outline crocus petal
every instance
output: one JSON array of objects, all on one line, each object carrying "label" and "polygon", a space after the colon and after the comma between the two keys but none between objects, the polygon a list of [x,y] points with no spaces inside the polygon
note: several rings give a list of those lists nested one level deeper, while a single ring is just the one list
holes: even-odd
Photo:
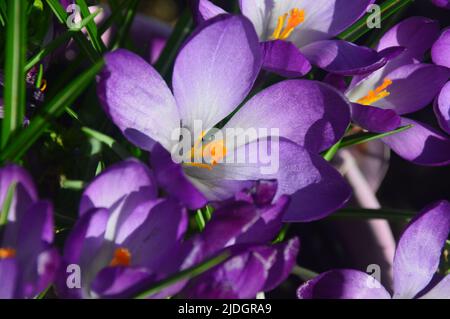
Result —
[{"label": "crocus petal", "polygon": [[82,215],[73,228],[66,241],[64,247],[64,253],[63,257],[64,265],[76,264],[80,267],[81,275],[81,288],[68,288],[67,281],[71,273],[66,273],[66,267],[62,267],[57,282],[56,280],[58,294],[65,297],[73,298],[90,297],[90,284],[97,272],[109,264],[112,256],[112,247],[111,254],[106,254],[100,253],[105,242],[104,237],[110,212],[106,209],[94,209]]},{"label": "crocus petal", "polygon": [[428,292],[424,295],[419,298],[423,299],[450,299],[450,275],[447,275],[439,282]]},{"label": "crocus petal", "polygon": [[298,48],[290,42],[279,40],[272,41],[261,42],[261,47],[263,59],[263,68],[268,71],[275,73],[288,78],[299,77],[308,73],[311,69],[311,65],[304,55],[300,52]]},{"label": "crocus petal", "polygon": [[325,77],[323,81],[325,83],[330,85],[335,88],[339,91],[345,93],[346,90],[348,86],[345,80],[345,76],[340,75],[331,73],[328,73]]},{"label": "crocus petal", "polygon": [[[279,130],[279,135],[305,147],[312,152],[319,152],[327,149],[335,143],[343,136],[350,120],[350,105],[343,95],[333,88],[320,82],[304,80],[287,80],[272,86],[262,91],[249,100],[226,125],[224,129],[231,128],[248,130],[255,129],[267,129],[265,134],[270,134],[273,129]],[[264,137],[263,132],[258,132],[258,138]]]},{"label": "crocus petal", "polygon": [[246,298],[254,298],[258,292],[262,291],[269,275],[270,270],[274,265],[276,261],[277,251],[277,246],[272,247],[266,246],[252,247],[235,256],[218,266],[203,274],[191,282],[183,292],[182,295],[189,298],[205,298],[209,299],[224,298],[224,299],[237,298],[241,299]]},{"label": "crocus petal", "polygon": [[207,0],[192,0],[191,2],[191,6],[197,23],[202,23],[205,21],[215,17],[218,15],[226,13],[223,9],[217,6],[211,2]]},{"label": "crocus petal", "polygon": [[446,67],[450,68],[450,28],[446,28],[442,33],[438,40],[433,45],[431,53],[433,62],[438,65],[446,66]]},{"label": "crocus petal", "polygon": [[440,95],[435,101],[434,107],[434,111],[438,120],[440,127],[450,135],[450,82],[448,82],[441,91]]},{"label": "crocus petal", "polygon": [[429,49],[430,49],[434,42],[439,37],[439,25],[438,21],[423,17],[411,17],[403,20],[386,32],[380,40],[377,47],[378,51],[391,47],[403,47],[407,49],[407,53],[410,57],[419,58]]},{"label": "crocus petal", "polygon": [[389,294],[383,286],[371,276],[362,272],[354,270],[347,270],[333,270],[326,272],[303,284],[297,291],[298,298],[303,299],[389,299],[391,298]]},{"label": "crocus petal", "polygon": [[183,127],[193,129],[195,120],[202,121],[202,127],[206,130],[213,127],[220,121],[228,115],[242,102],[249,92],[260,70],[262,62],[258,40],[252,25],[245,17],[222,15],[207,21],[202,28],[197,31],[181,50],[175,62],[173,77],[173,89],[181,117]]},{"label": "crocus petal", "polygon": [[[347,76],[365,74],[375,71],[385,65],[391,57],[396,55],[389,51],[388,54],[383,51],[379,53],[372,49],[341,40],[324,40],[312,43],[302,48],[302,52],[309,60],[313,64],[323,69],[328,72]],[[399,52],[403,51],[403,48],[398,48]]]},{"label": "crocus petal", "polygon": [[276,236],[279,232],[282,226],[282,220],[291,200],[288,196],[282,196],[274,203],[266,206],[259,209],[260,216],[252,226],[236,239],[236,243],[265,243],[274,240]]},{"label": "crocus petal", "polygon": [[169,196],[173,196],[179,200],[190,209],[197,209],[202,207],[207,203],[207,199],[205,197],[189,180],[185,175],[182,166],[172,161],[171,154],[158,143],[153,149],[151,155],[151,164],[154,169],[157,182],[159,186],[166,190]]},{"label": "crocus petal", "polygon": [[432,0],[432,3],[437,6],[441,8],[448,9],[450,9],[450,1],[448,0]]},{"label": "crocus petal", "polygon": [[105,68],[98,77],[97,91],[101,104],[111,119],[131,142],[146,150],[150,150],[156,140],[169,149],[171,144],[171,135],[174,130],[179,127],[180,121],[174,98],[172,94],[164,81],[154,68],[136,54],[120,49],[105,55]]},{"label": "crocus petal", "polygon": [[8,215],[8,220],[12,222],[20,218],[21,216],[37,198],[37,193],[31,177],[23,168],[15,165],[8,165],[0,169],[0,205],[2,207],[12,183],[16,185],[15,191]]},{"label": "crocus petal", "polygon": [[401,119],[399,115],[397,115],[395,111],[382,109],[381,108],[353,103],[352,106],[352,120],[357,124],[363,128],[371,132],[378,133],[383,133],[391,131],[397,129],[401,123]]},{"label": "crocus petal", "polygon": [[0,287],[0,299],[8,299],[17,298],[16,292],[17,290],[17,285],[19,281],[19,275],[20,275],[16,258],[7,258],[5,259],[0,259],[0,280],[1,284]]},{"label": "crocus petal", "polygon": [[260,0],[240,0],[241,12],[252,20],[259,35],[262,40],[268,40],[276,27],[278,18],[295,8],[305,10],[305,21],[295,28],[289,39],[299,47],[301,47],[312,42],[331,38],[343,31],[352,24],[365,13],[368,6],[374,2],[373,0],[318,0],[314,1],[294,0],[290,1]]},{"label": "crocus petal", "polygon": [[[251,181],[273,179],[278,181],[277,199],[283,194],[293,195],[290,208],[284,217],[284,221],[308,221],[323,217],[340,207],[347,201],[352,191],[339,173],[320,157],[291,142],[280,140],[279,142],[260,140],[245,145],[228,154],[224,162],[217,165],[211,170],[199,168],[190,168],[185,170],[193,178],[206,196],[212,200],[226,199],[232,197],[235,190],[231,186],[243,181]],[[218,199],[217,194],[210,192],[210,182],[216,182],[224,192]],[[237,164],[235,159],[242,156]],[[270,157],[263,154],[269,151]]]},{"label": "crocus petal", "polygon": [[152,278],[147,269],[143,268],[121,267],[108,267],[101,270],[92,283],[92,289],[95,294],[103,298],[130,298],[139,292],[139,288],[143,283],[147,282]]},{"label": "crocus petal", "polygon": [[450,232],[450,203],[446,201],[440,201],[430,205],[422,210],[409,224],[400,238],[395,255],[393,268],[394,272],[394,297],[407,299],[414,298],[420,291],[426,287],[433,277],[439,265],[441,253],[446,240]]},{"label": "crocus petal", "polygon": [[[159,270],[159,266],[164,262],[164,258],[174,253],[184,235],[187,228],[188,219],[186,210],[177,202],[169,199],[159,199],[150,210],[139,212],[142,215],[146,217],[142,222],[140,217],[134,214],[124,222],[125,225],[130,223],[135,224],[139,222],[138,227],[131,232],[126,231],[126,237],[121,234],[120,229],[116,241],[116,245],[128,248],[132,256],[132,263],[135,265],[144,266],[150,271],[155,271]],[[159,271],[163,273],[164,269]]]},{"label": "crocus petal", "polygon": [[215,211],[211,220],[206,226],[204,230],[201,234],[201,239],[204,243],[204,256],[207,257],[227,246],[234,244],[239,236],[246,232],[248,228],[255,224],[260,217],[257,212],[254,206],[246,202],[236,201],[224,206]]},{"label": "crocus petal", "polygon": [[383,141],[395,152],[404,159],[420,165],[437,166],[445,165],[450,163],[450,139],[446,136],[436,130],[425,124],[405,118],[402,118],[401,126],[409,125],[413,125],[413,127],[402,132],[383,138]]},{"label": "crocus petal", "polygon": [[274,264],[270,269],[268,278],[265,283],[263,291],[269,291],[275,288],[287,278],[291,272],[293,267],[296,263],[297,256],[300,248],[300,242],[298,238],[294,238],[282,244],[277,246],[277,251],[276,260]]},{"label": "crocus petal", "polygon": [[111,166],[99,175],[85,190],[81,199],[79,211],[81,215],[93,208],[111,208],[126,196],[134,192],[141,191],[146,192],[148,200],[156,198],[157,193],[156,184],[153,175],[144,164],[136,160],[130,159]]}]

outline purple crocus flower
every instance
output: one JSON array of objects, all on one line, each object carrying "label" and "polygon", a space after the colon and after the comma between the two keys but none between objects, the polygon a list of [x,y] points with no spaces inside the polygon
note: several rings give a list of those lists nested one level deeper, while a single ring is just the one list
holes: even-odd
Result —
[{"label": "purple crocus flower", "polygon": [[[439,265],[442,249],[450,232],[450,203],[446,201],[439,201],[427,207],[412,220],[403,233],[399,241],[394,260],[394,277],[393,298],[401,298],[405,299],[414,298],[450,298],[450,274],[443,277],[435,273]],[[391,298],[390,293],[372,277],[365,273],[354,270],[330,270],[307,282],[298,289],[298,297],[306,299],[317,298],[362,299],[367,298],[371,299],[386,298]]]},{"label": "purple crocus flower", "polygon": [[254,298],[258,293],[272,290],[287,278],[296,262],[299,246],[299,240],[294,238],[282,243],[271,245],[265,244],[274,240],[282,225],[282,218],[290,199],[284,195],[272,204],[273,199],[276,192],[276,182],[266,181],[259,181],[251,190],[239,192],[233,199],[220,204],[218,208],[214,211],[212,219],[201,233],[189,241],[187,245],[200,247],[202,254],[201,259],[205,259],[224,249],[232,248],[235,254],[228,260],[190,281],[179,295],[189,298]]},{"label": "purple crocus flower", "polygon": [[448,9],[450,9],[450,1],[448,0],[431,0],[433,4],[441,8]]},{"label": "purple crocus flower", "polygon": [[439,34],[439,27],[436,21],[421,17],[412,17],[401,22],[388,31],[381,39],[377,47],[378,51],[394,47],[405,47],[403,53],[387,63],[384,67],[368,75],[355,77],[345,93],[352,103],[352,115],[353,121],[362,127],[372,132],[383,133],[397,128],[401,125],[413,124],[413,127],[403,132],[384,138],[384,142],[399,155],[405,159],[421,165],[447,165],[450,161],[450,141],[448,137],[427,125],[402,116],[417,111],[430,104],[450,77],[450,70],[443,66],[421,63],[424,53],[430,49]]},{"label": "purple crocus flower", "polygon": [[[349,27],[362,16],[375,0],[348,0],[344,1],[332,0],[240,0],[240,7],[242,14],[250,19],[254,26],[261,42],[261,47],[263,58],[263,65],[265,69],[287,77],[294,77],[301,76],[309,72],[311,68],[310,63],[330,72],[346,75],[352,75],[365,73],[378,69],[388,61],[393,49],[377,53],[371,49],[340,40],[330,40]],[[207,0],[194,0],[194,12],[197,16],[197,20],[203,21],[225,12]]]},{"label": "purple crocus flower", "polygon": [[[183,267],[177,264],[181,242],[187,226],[187,213],[176,201],[165,199],[158,199],[156,185],[151,171],[143,164],[135,160],[128,160],[112,166],[99,175],[84,191],[80,204],[79,219],[65,243],[63,259],[64,266],[57,282],[58,291],[61,296],[74,298],[117,297],[129,297],[139,291],[140,285],[161,278]],[[81,278],[70,277],[71,273],[66,271],[70,265],[76,265],[80,269]],[[81,285],[77,285],[77,279]]]},{"label": "purple crocus flower", "polygon": [[[440,126],[443,130],[450,134],[450,82],[446,82],[448,83],[442,88],[441,92],[435,101],[434,110]],[[433,62],[437,65],[441,65],[450,69],[450,28],[445,28],[442,32],[440,36],[433,46],[431,52]]]},{"label": "purple crocus flower", "polygon": [[[265,263],[272,274],[270,278],[260,277],[267,281],[267,287],[271,288],[286,277],[274,269],[282,264],[289,272],[293,264],[297,251],[295,242],[264,248],[261,244],[274,239],[281,226],[281,218],[288,202],[287,197],[281,197],[276,203],[271,204],[275,190],[261,185],[254,196],[239,195],[240,199],[220,204],[202,234],[186,242],[182,242],[188,223],[186,211],[174,199],[156,199],[156,185],[152,172],[143,164],[135,160],[128,160],[112,166],[99,175],[84,191],[80,205],[80,218],[69,236],[65,245],[63,258],[64,264],[57,285],[59,294],[64,297],[79,298],[112,298],[133,296],[155,282],[191,266],[222,251],[226,247],[233,245],[234,258],[247,254],[257,254],[257,250],[271,251],[270,259]],[[151,297],[160,298],[176,294],[188,283],[185,279]],[[65,270],[72,265],[78,265],[80,269],[79,287],[75,286],[76,280]],[[280,251],[285,251],[284,255],[272,255]],[[256,286],[256,293],[263,287]]]},{"label": "purple crocus flower", "polygon": [[[297,80],[284,81],[268,88],[257,94],[241,107],[222,129],[241,129],[244,133],[249,129],[267,128],[266,133],[250,140],[241,134],[245,143],[236,145],[233,149],[223,147],[224,142],[219,140],[204,146],[212,158],[219,149],[221,155],[208,165],[200,163],[175,164],[170,158],[179,138],[173,134],[183,129],[192,133],[194,139],[190,145],[194,150],[199,142],[203,143],[204,132],[194,131],[196,121],[200,121],[204,131],[208,132],[237,108],[249,93],[260,70],[262,61],[257,36],[251,23],[244,17],[222,15],[205,23],[184,46],[176,59],[172,80],[173,94],[156,71],[142,59],[129,51],[119,50],[105,55],[106,66],[98,80],[98,95],[106,112],[127,138],[136,145],[152,152],[151,160],[159,184],[163,186],[169,194],[177,195],[190,209],[203,207],[207,201],[228,199],[254,181],[262,179],[277,179],[279,184],[276,199],[281,195],[297,193],[301,201],[295,204],[297,212],[285,217],[290,220],[311,220],[325,216],[344,204],[350,195],[350,190],[340,174],[317,154],[333,145],[344,133],[349,123],[349,104],[338,91],[325,84],[313,81]],[[279,163],[277,172],[261,173],[262,162],[233,164],[233,154],[254,150],[258,159],[261,151],[269,142],[279,148]],[[279,135],[280,139],[275,145],[274,138]],[[272,134],[273,129],[279,130],[278,134]]]},{"label": "purple crocus flower", "polygon": [[59,264],[59,257],[57,252],[52,246],[54,232],[53,221],[53,207],[48,201],[39,200],[35,187],[31,178],[25,170],[15,165],[9,165],[0,169],[0,207],[7,208],[7,218],[4,224],[0,225],[0,299],[19,298],[33,298],[45,289],[53,280]]}]

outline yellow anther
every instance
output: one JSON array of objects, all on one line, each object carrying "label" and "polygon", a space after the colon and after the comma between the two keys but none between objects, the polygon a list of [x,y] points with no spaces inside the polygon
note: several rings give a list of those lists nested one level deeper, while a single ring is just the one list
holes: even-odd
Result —
[{"label": "yellow anther", "polygon": [[[305,10],[302,10],[295,8],[288,13],[281,15],[278,19],[277,25],[272,35],[272,39],[278,39],[285,40],[288,38],[298,25],[300,25],[305,19]],[[285,28],[283,29],[286,20],[287,18],[287,23]]]},{"label": "yellow anther", "polygon": [[357,103],[364,105],[370,105],[390,95],[390,92],[387,91],[387,88],[392,85],[393,81],[387,78],[385,79],[384,79],[383,83],[374,90],[370,90],[368,94],[364,97],[357,100]]}]

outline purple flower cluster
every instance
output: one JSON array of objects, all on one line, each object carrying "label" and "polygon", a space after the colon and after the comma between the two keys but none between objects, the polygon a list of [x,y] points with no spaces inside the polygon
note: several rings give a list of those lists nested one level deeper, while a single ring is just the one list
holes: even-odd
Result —
[{"label": "purple flower cluster", "polygon": [[[352,195],[352,189],[341,174],[323,155],[343,139],[351,125],[367,132],[384,134],[408,125],[407,130],[381,138],[383,143],[405,160],[428,167],[450,165],[450,29],[441,30],[437,22],[423,17],[409,17],[385,32],[373,49],[334,38],[360,18],[375,1],[348,0],[340,11],[337,0],[293,1],[239,0],[241,15],[231,15],[207,0],[191,1],[198,27],[178,51],[171,80],[168,84],[152,65],[157,49],[147,61],[131,51],[120,49],[104,54],[104,69],[97,75],[97,95],[106,114],[129,142],[150,154],[148,163],[129,158],[106,168],[84,189],[79,204],[78,215],[60,254],[53,244],[54,230],[52,204],[39,198],[31,177],[20,166],[8,165],[0,169],[0,298],[33,298],[53,284],[58,298],[168,298],[255,298],[258,293],[271,291],[288,277],[297,263],[300,241],[297,237],[276,241],[285,223],[315,221],[326,217],[345,206]],[[450,232],[450,203],[444,200],[431,204],[410,221],[398,243],[393,263],[394,283],[392,291],[365,273],[348,269],[327,271],[301,285],[296,294],[301,298],[450,298],[450,277],[437,274],[442,251]],[[439,127],[433,127],[406,116],[433,105]],[[161,286],[166,280],[222,256],[223,260],[197,276],[188,276]],[[267,87],[260,86],[261,79],[272,72],[287,79]],[[193,231],[192,216],[206,212],[210,215],[200,230]],[[324,81],[300,79],[314,68],[325,74]],[[230,144],[222,135],[229,130],[236,131],[236,143]],[[179,155],[185,160],[177,162],[174,156],[181,142],[188,145]],[[449,8],[448,1],[433,1],[438,7]],[[276,164],[276,170],[267,170],[267,164]],[[245,153],[242,162],[235,159]],[[0,118],[3,101],[0,96]],[[249,134],[254,128],[259,135]],[[203,129],[196,130],[199,121]]]}]

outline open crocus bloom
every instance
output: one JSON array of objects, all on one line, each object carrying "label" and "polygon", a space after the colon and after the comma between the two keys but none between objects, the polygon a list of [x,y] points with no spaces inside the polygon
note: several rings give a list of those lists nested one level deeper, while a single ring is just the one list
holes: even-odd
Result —
[{"label": "open crocus bloom", "polygon": [[45,289],[53,280],[59,264],[58,252],[51,245],[54,233],[53,224],[53,209],[50,203],[39,200],[32,180],[28,173],[18,166],[10,165],[0,169],[0,207],[5,208],[9,206],[6,223],[0,226],[0,299],[19,298],[33,298]]},{"label": "open crocus bloom", "polygon": [[[239,141],[230,146],[229,140],[214,139],[211,143],[203,140],[209,132],[241,104],[250,91],[261,67],[261,56],[257,37],[252,25],[245,17],[222,15],[205,23],[183,47],[176,60],[172,80],[173,94],[156,71],[144,61],[132,53],[124,50],[119,50],[105,55],[106,66],[98,80],[98,95],[104,108],[113,121],[130,141],[143,149],[152,151],[151,161],[158,181],[169,193],[178,197],[190,208],[202,207],[208,200],[223,200],[229,198],[253,181],[274,179],[278,180],[277,198],[283,194],[300,194],[302,202],[295,214],[286,218],[296,221],[316,219],[330,213],[342,205],[350,197],[350,190],[340,174],[316,154],[327,149],[342,137],[349,123],[349,103],[336,89],[318,82],[302,80],[285,81],[268,88],[249,99],[220,131],[235,130]],[[191,134],[183,154],[189,154],[188,160],[178,165],[172,160],[180,139],[180,129]],[[210,156],[210,162],[192,160],[197,154]],[[269,145],[269,162],[262,161],[263,153]],[[244,154],[244,161],[234,161],[235,154]],[[258,132],[256,137],[247,135],[248,129]],[[196,122],[201,122],[202,129],[196,132]],[[263,170],[269,165],[273,170]]]},{"label": "open crocus bloom", "polygon": [[[402,235],[397,247],[394,260],[394,291],[393,298],[429,298],[450,299],[450,275],[441,278],[436,273],[439,266],[442,249],[450,232],[450,203],[446,201],[440,201],[427,207],[412,220]],[[366,298],[371,299],[392,298],[387,290],[371,276],[365,273],[354,270],[331,270],[307,282],[298,289],[298,297],[306,299],[317,298],[362,299]]]},{"label": "open crocus bloom", "polygon": [[403,132],[384,138],[384,142],[399,155],[405,159],[421,165],[447,165],[450,161],[450,140],[447,136],[425,124],[400,116],[420,110],[430,104],[450,77],[450,70],[443,66],[421,63],[424,53],[430,49],[439,34],[439,27],[437,22],[421,17],[412,17],[401,22],[388,31],[382,38],[377,47],[378,51],[400,46],[406,48],[400,55],[390,61],[382,68],[366,76],[355,77],[345,93],[352,103],[352,120],[362,127],[372,132],[383,133],[397,128],[401,125],[413,124],[413,127]]},{"label": "open crocus bloom", "polygon": [[[128,160],[112,166],[99,175],[84,191],[80,204],[79,219],[65,243],[63,259],[65,267],[61,272],[57,285],[60,294],[65,297],[76,298],[117,297],[130,297],[140,290],[141,285],[158,279],[182,268],[180,250],[181,241],[187,226],[187,213],[176,201],[156,198],[156,187],[151,171],[143,164],[135,160]],[[65,271],[68,265],[78,264],[81,276],[78,280],[81,285],[76,287],[76,278],[70,276],[78,274]]]},{"label": "open crocus bloom", "polygon": [[[260,40],[263,57],[263,65],[265,69],[287,77],[297,77],[308,73],[311,68],[310,63],[330,72],[346,75],[352,75],[366,73],[377,69],[385,64],[393,50],[379,52],[344,41],[331,39],[349,27],[366,12],[374,0],[272,0],[240,0],[240,6],[242,14],[249,18],[253,24]],[[207,0],[195,0],[194,11],[200,20],[206,20],[225,12]]]}]

